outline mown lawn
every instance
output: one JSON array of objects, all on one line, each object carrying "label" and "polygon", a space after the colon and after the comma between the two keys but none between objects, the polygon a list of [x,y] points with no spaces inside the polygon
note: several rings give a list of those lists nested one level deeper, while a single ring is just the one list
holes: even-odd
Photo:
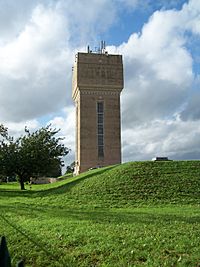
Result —
[{"label": "mown lawn", "polygon": [[[31,189],[21,193],[16,184],[0,185],[0,235],[6,235],[14,266],[19,259],[24,259],[27,266],[43,267],[72,266],[108,266],[112,267],[133,266],[188,266],[195,267],[200,266],[200,215],[199,196],[194,192],[199,192],[199,169],[195,167],[193,171],[193,185],[189,186],[189,182],[186,174],[191,166],[174,167],[175,161],[164,169],[163,165],[153,165],[148,163],[125,164],[121,166],[98,170],[65,181],[61,181],[56,184],[41,186],[36,185]],[[159,181],[167,178],[173,181],[163,184],[166,191],[166,199],[162,198],[164,193]],[[147,184],[146,178],[151,180],[151,186]],[[135,179],[139,172],[142,179]],[[169,177],[169,173],[173,173],[173,178]],[[174,192],[180,192],[180,194],[175,196]],[[152,190],[158,184],[158,188]],[[187,186],[187,191],[183,185]],[[151,192],[148,197],[147,192]]]}]

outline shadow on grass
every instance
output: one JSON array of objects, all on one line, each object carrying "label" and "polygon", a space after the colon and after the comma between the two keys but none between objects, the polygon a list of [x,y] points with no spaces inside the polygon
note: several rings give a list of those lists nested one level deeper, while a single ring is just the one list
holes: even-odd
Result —
[{"label": "shadow on grass", "polygon": [[124,227],[128,229],[129,227],[137,229],[142,229],[143,226],[148,226],[150,230],[153,227],[170,227],[174,225],[180,233],[180,229],[177,226],[177,222],[183,225],[196,225],[200,224],[200,215],[190,216],[191,215],[159,214],[149,208],[148,212],[141,211],[137,209],[132,211],[113,209],[115,210],[97,209],[98,210],[90,209],[85,210],[73,208],[67,209],[56,207],[52,208],[51,206],[37,206],[33,207],[25,204],[17,203],[17,207],[6,205],[0,205],[0,224],[6,224],[9,228],[13,229],[13,233],[18,233],[22,238],[22,236],[36,248],[43,252],[50,260],[55,260],[54,249],[49,243],[38,234],[36,236],[30,222],[28,229],[21,226],[20,221],[30,220],[32,222],[36,221],[39,229],[40,227],[40,221],[42,221],[42,229],[46,229],[47,233],[51,227],[51,219],[53,218],[54,223],[56,222],[58,232],[59,226],[66,227],[66,234],[69,221],[74,225],[74,229],[81,227],[94,225],[99,227],[99,231],[103,231],[107,227],[111,227],[112,231],[117,227],[123,231]]},{"label": "shadow on grass", "polygon": [[36,192],[29,190],[25,190],[23,191],[19,189],[20,190],[12,189],[13,190],[5,189],[0,189],[0,197],[16,198],[17,197],[32,197]]},{"label": "shadow on grass", "polygon": [[14,216],[23,216],[28,218],[32,218],[39,219],[41,218],[49,220],[50,218],[65,219],[70,219],[76,221],[89,221],[95,223],[105,224],[108,223],[117,224],[121,223],[126,224],[169,224],[175,222],[181,222],[189,224],[200,224],[200,215],[187,215],[165,214],[161,214],[155,213],[155,210],[151,212],[143,212],[138,210],[130,212],[130,211],[119,209],[120,210],[114,209],[115,210],[107,209],[102,209],[98,208],[97,210],[92,209],[68,208],[63,208],[47,206],[48,205],[38,207],[38,206],[33,207],[28,205],[18,204],[17,208],[7,205],[0,205],[0,214],[8,212]]},{"label": "shadow on grass", "polygon": [[190,216],[188,217],[179,215],[169,214],[157,214],[141,212],[129,212],[125,211],[113,212],[109,210],[109,211],[103,210],[105,211],[90,211],[76,210],[72,209],[74,210],[68,210],[52,212],[50,210],[51,216],[65,217],[70,217],[75,220],[82,221],[91,221],[95,223],[112,223],[117,224],[121,223],[126,224],[154,224],[165,223],[165,224],[177,221],[180,222],[189,223],[193,224],[194,223],[200,223],[200,215],[198,216]]},{"label": "shadow on grass", "polygon": [[12,227],[14,231],[20,235],[20,239],[23,237],[31,243],[41,251],[46,254],[44,255],[48,257],[49,257],[50,260],[54,260],[56,259],[54,254],[52,252],[51,253],[49,248],[46,248],[46,244],[41,240],[34,236],[33,235],[33,234],[21,227],[18,223],[14,222],[13,221],[13,220],[6,216],[6,213],[2,213],[1,211],[0,215],[1,223],[6,223],[11,229]]}]

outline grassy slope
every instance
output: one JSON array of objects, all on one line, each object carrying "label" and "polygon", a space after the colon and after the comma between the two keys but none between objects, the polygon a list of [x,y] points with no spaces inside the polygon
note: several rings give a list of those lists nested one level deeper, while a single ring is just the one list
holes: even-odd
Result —
[{"label": "grassy slope", "polygon": [[16,255],[16,259],[25,258],[27,266],[170,266],[200,266],[199,248],[200,236],[199,226],[200,220],[199,206],[200,202],[200,161],[193,161],[183,162],[141,162],[125,164],[92,171],[73,178],[50,185],[39,186],[35,184],[31,191],[21,192],[16,189],[16,185],[0,185],[0,234],[5,234],[8,239],[12,255]]}]

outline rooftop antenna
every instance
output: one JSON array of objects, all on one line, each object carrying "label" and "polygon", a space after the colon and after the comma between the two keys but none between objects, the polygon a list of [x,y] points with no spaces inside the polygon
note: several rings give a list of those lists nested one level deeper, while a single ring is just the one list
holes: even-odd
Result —
[{"label": "rooftop antenna", "polygon": [[[104,54],[108,54],[108,52],[106,50],[106,46],[105,41],[101,41],[99,47],[95,47],[94,53]],[[94,51],[90,50],[90,46],[88,44],[87,49],[87,53],[91,53]]]},{"label": "rooftop antenna", "polygon": [[90,50],[90,46],[88,44],[87,49],[87,53],[92,53],[92,50]]},{"label": "rooftop antenna", "polygon": [[102,54],[106,54],[106,46],[105,41],[102,40],[100,46],[100,53]]}]

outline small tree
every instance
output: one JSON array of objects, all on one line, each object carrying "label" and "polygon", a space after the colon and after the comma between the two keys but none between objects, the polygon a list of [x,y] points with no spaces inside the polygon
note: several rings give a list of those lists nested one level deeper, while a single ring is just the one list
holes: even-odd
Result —
[{"label": "small tree", "polygon": [[22,190],[24,189],[24,182],[29,181],[31,176],[36,178],[41,175],[45,175],[53,170],[62,166],[63,162],[61,158],[69,153],[69,149],[59,142],[64,138],[56,137],[56,135],[60,130],[52,129],[49,125],[38,130],[32,133],[25,127],[25,135],[20,137],[15,140],[7,135],[4,139],[0,141],[0,173],[9,176],[13,174],[17,176]]},{"label": "small tree", "polygon": [[66,167],[66,170],[65,174],[72,173],[74,172],[75,162],[74,160],[70,165]]},{"label": "small tree", "polygon": [[5,128],[1,123],[0,126],[0,136],[5,137],[7,136],[7,128]]}]

